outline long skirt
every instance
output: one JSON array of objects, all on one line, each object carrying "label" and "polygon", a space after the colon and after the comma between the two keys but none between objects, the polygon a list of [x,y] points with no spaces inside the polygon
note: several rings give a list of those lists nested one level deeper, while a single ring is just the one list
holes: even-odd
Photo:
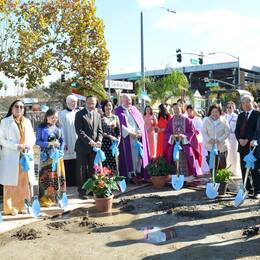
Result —
[{"label": "long skirt", "polygon": [[4,186],[4,190],[3,197],[4,195],[3,202],[3,208],[4,214],[12,214],[23,213],[25,210],[25,205],[24,200],[26,199],[30,199],[30,191],[28,173],[23,172],[20,166],[19,168],[18,181],[18,185],[16,186],[12,186],[6,185]]},{"label": "long skirt", "polygon": [[65,192],[66,190],[66,186],[65,171],[63,158],[62,158],[58,160],[57,167],[56,171],[52,171],[52,160],[50,159],[44,162],[41,162],[41,168],[39,176],[39,192],[40,202],[41,206],[46,207],[53,206],[56,204],[57,196],[59,192]]}]

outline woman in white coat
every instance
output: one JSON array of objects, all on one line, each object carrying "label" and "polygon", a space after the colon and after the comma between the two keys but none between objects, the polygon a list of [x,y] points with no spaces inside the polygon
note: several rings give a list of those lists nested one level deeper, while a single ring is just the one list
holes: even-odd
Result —
[{"label": "woman in white coat", "polygon": [[236,139],[235,132],[236,124],[238,116],[234,111],[235,111],[236,107],[234,102],[231,101],[227,103],[227,113],[225,116],[230,128],[230,134],[228,138],[230,146],[229,147],[227,157],[227,163],[228,167],[230,164],[230,169],[233,175],[233,178],[241,179],[241,173],[240,160],[240,156],[238,152],[238,143]]},{"label": "woman in white coat", "polygon": [[0,123],[0,142],[1,146],[0,157],[0,184],[4,185],[4,194],[3,208],[4,214],[10,214],[15,215],[19,213],[26,213],[24,203],[24,199],[30,199],[31,195],[29,181],[33,184],[35,184],[34,165],[32,160],[30,163],[30,168],[29,172],[22,172],[22,169],[20,165],[20,159],[21,155],[25,150],[33,156],[33,146],[35,142],[35,137],[30,120],[24,117],[24,103],[20,100],[16,100],[11,105],[5,118],[2,119]]},{"label": "woman in white coat", "polygon": [[218,155],[216,157],[216,162],[215,166],[216,171],[219,169],[223,169],[227,167],[226,160],[227,152],[229,144],[228,142],[228,138],[230,133],[230,130],[227,122],[225,118],[221,117],[222,111],[219,105],[212,105],[209,109],[208,117],[204,119],[203,124],[202,131],[203,139],[203,143],[205,147],[208,152],[207,160],[209,164],[210,152],[214,144],[217,144],[218,151]]}]

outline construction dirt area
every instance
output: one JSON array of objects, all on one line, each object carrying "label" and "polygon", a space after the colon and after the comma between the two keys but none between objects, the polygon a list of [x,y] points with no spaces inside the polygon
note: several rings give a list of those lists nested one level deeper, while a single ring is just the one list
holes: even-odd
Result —
[{"label": "construction dirt area", "polygon": [[184,188],[180,191],[173,191],[170,186],[157,190],[148,185],[136,190],[122,195],[114,200],[113,212],[109,214],[96,213],[94,201],[90,200],[75,209],[71,210],[52,218],[46,218],[34,223],[26,225],[4,233],[0,234],[0,259],[49,259],[105,259],[154,259],[260,259],[260,205],[258,200],[248,198],[238,209],[233,206],[234,195],[229,194],[212,201],[207,198],[204,190]]}]

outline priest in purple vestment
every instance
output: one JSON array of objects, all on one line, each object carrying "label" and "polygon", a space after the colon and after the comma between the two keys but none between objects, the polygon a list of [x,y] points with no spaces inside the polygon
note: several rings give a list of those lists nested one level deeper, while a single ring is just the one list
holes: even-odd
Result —
[{"label": "priest in purple vestment", "polygon": [[[120,175],[125,176],[127,180],[135,183],[139,183],[143,180],[147,180],[149,177],[144,169],[147,165],[149,161],[148,138],[146,130],[144,125],[144,121],[142,115],[135,106],[132,105],[132,101],[130,96],[125,93],[122,97],[122,105],[121,105],[115,109],[115,113],[119,118],[121,128],[122,132],[122,137],[119,146],[119,167]],[[142,145],[143,154],[141,157],[140,151],[137,147],[137,144]]]},{"label": "priest in purple vestment", "polygon": [[168,146],[167,153],[167,158],[166,158],[168,162],[173,163],[173,150],[176,140],[180,141],[182,149],[180,153],[179,165],[180,173],[186,177],[186,181],[191,181],[193,176],[197,176],[198,172],[199,148],[198,140],[197,139],[195,130],[191,120],[187,116],[182,115],[181,106],[177,103],[173,104],[174,115],[170,121],[169,121],[165,130],[165,134],[164,145]]}]

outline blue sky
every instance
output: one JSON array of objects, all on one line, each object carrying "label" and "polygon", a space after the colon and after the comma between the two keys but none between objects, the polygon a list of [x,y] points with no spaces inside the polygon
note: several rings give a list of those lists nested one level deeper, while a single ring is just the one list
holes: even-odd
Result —
[{"label": "blue sky", "polygon": [[[260,66],[260,0],[164,0],[96,0],[97,15],[103,19],[105,26],[105,36],[110,54],[110,65],[109,63],[110,74],[140,71],[140,12],[143,11],[144,17],[144,57],[146,70],[158,69],[162,69],[168,66],[174,67],[181,66],[189,66],[191,55],[185,55],[181,64],[176,62],[176,49],[181,48],[183,52],[190,52],[199,53],[201,50],[205,54],[213,52],[226,52],[240,58],[241,64],[251,66],[253,65]],[[220,54],[210,55],[204,58],[204,63],[210,63],[230,61],[235,61],[236,59],[224,54]],[[9,85],[8,94],[14,94],[18,92],[13,87],[13,82],[5,78],[4,81]],[[45,79],[46,86],[50,81],[60,78],[60,73],[54,73]],[[160,7],[166,7],[174,10],[178,13],[173,14]],[[4,95],[4,91],[2,88],[0,95]]]},{"label": "blue sky", "polygon": [[[175,67],[180,65],[185,66],[190,65],[190,55],[184,55],[182,64],[177,64],[175,54],[177,48],[181,48],[183,52],[191,52],[198,53],[201,51],[205,54],[213,52],[226,52],[240,58],[241,64],[260,66],[260,36],[259,32],[260,24],[260,18],[259,14],[260,6],[260,1],[254,0],[219,0],[217,1],[209,0],[102,0],[96,0],[97,15],[103,19],[105,26],[105,34],[107,45],[111,55],[109,67],[111,74],[137,71],[140,71],[140,12],[143,11],[144,17],[144,32],[145,66],[147,70],[162,68],[169,66]],[[210,63],[230,61],[235,61],[236,59],[224,54],[219,53],[214,55],[210,55],[204,58],[204,63]],[[172,14],[161,8],[162,6],[175,10],[178,14]]]}]

